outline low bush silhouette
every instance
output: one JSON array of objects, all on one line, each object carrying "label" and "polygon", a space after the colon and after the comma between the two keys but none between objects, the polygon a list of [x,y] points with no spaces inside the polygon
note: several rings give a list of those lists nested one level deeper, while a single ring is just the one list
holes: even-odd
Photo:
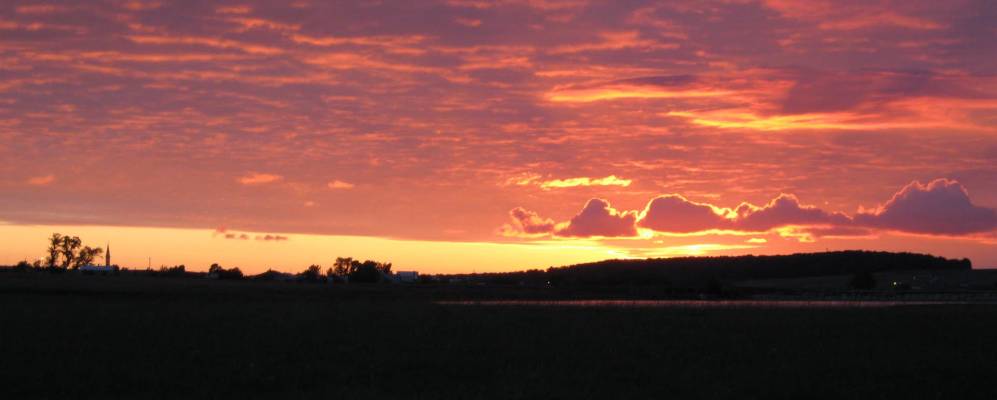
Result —
[{"label": "low bush silhouette", "polygon": [[224,280],[239,280],[244,278],[243,274],[241,270],[237,267],[226,269],[215,263],[210,266],[208,272],[208,277],[210,278]]}]

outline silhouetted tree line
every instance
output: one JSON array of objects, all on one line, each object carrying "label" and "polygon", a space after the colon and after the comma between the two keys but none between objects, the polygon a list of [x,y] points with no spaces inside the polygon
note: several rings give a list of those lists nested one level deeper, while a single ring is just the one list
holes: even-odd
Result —
[{"label": "silhouetted tree line", "polygon": [[186,266],[181,264],[172,267],[162,266],[155,273],[155,275],[161,276],[178,277],[182,277],[187,275]]},{"label": "silhouetted tree line", "polygon": [[[969,259],[956,260],[922,254],[863,251],[837,251],[818,253],[800,253],[788,255],[754,256],[685,257],[661,259],[627,260],[608,260],[599,262],[549,268],[545,271],[531,270],[517,272],[458,275],[443,278],[465,278],[473,281],[494,284],[517,284],[563,286],[592,286],[647,285],[715,289],[721,284],[745,280],[798,278],[818,276],[870,274],[888,271],[911,270],[962,270],[971,269],[971,263]],[[868,287],[868,282],[859,281],[852,285]]]},{"label": "silhouetted tree line", "polygon": [[326,271],[326,275],[328,279],[332,279],[338,282],[355,283],[376,283],[381,281],[391,275],[392,264],[379,262],[370,260],[361,261],[348,257],[338,257],[335,261],[334,266]]},{"label": "silhouetted tree line", "polygon": [[387,280],[391,275],[392,264],[369,260],[361,261],[350,258],[340,258],[336,259],[333,267],[329,268],[323,273],[322,266],[314,264],[297,274],[288,274],[270,269],[260,274],[247,277],[237,268],[227,269],[217,264],[212,264],[208,272],[208,277],[218,279],[241,279],[245,278],[262,281],[292,281],[306,283],[340,282],[345,283],[375,283]]}]

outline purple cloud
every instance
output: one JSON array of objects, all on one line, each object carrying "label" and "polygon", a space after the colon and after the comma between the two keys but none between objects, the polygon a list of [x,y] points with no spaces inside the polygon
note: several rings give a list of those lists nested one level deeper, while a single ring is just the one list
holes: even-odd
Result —
[{"label": "purple cloud", "polygon": [[611,237],[622,237],[635,236],[637,232],[635,224],[637,213],[633,211],[621,212],[611,207],[608,201],[601,199],[590,199],[580,213],[571,218],[567,225],[559,228],[555,233],[560,236],[575,237],[590,237],[594,236]]},{"label": "purple cloud", "polygon": [[509,216],[513,219],[514,231],[520,232],[528,235],[547,234],[552,233],[555,228],[554,220],[542,218],[536,213],[525,209],[521,207],[517,207],[509,211]]},{"label": "purple cloud", "polygon": [[743,203],[734,210],[737,215],[736,225],[738,229],[749,231],[765,231],[782,226],[795,225],[848,225],[852,222],[846,215],[838,213],[830,213],[811,206],[802,206],[796,196],[789,194],[782,194],[761,208],[748,203]]},{"label": "purple cloud", "polygon": [[997,210],[975,205],[971,202],[967,190],[958,182],[946,179],[937,179],[926,185],[913,181],[898,192],[888,201],[873,212],[856,214],[855,219],[858,224],[871,227],[916,233],[951,235],[959,235],[988,232],[997,229]]},{"label": "purple cloud", "polygon": [[553,220],[540,218],[536,213],[517,208],[509,212],[517,226],[512,231],[533,235],[549,234],[568,237],[623,237],[638,236],[637,227],[663,233],[694,233],[718,230],[748,232],[764,232],[783,227],[792,227],[808,237],[839,236],[868,236],[879,228],[909,233],[944,235],[961,235],[985,233],[997,229],[997,210],[974,205],[962,185],[953,180],[938,179],[925,186],[916,181],[901,189],[893,198],[873,212],[860,212],[853,217],[837,212],[829,212],[814,206],[803,205],[794,194],[781,194],[762,207],[745,202],[733,209],[691,201],[680,195],[672,194],[659,196],[649,201],[643,212],[615,210],[606,199],[590,199],[581,212],[565,223],[556,224]]}]

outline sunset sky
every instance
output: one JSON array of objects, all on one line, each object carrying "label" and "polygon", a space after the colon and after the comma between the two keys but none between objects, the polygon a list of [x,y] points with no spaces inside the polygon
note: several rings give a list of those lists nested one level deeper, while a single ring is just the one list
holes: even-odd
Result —
[{"label": "sunset sky", "polygon": [[395,262],[395,269],[428,272],[503,271],[614,258],[781,253],[843,249],[903,250],[971,259],[976,267],[997,266],[997,3],[990,1],[644,1],[529,0],[369,1],[162,1],[5,1],[0,4],[0,265],[40,258],[52,231],[78,235],[89,245],[111,244],[116,263],[129,267],[183,264],[197,271],[214,262],[256,273],[267,268],[295,271],[346,256]]}]

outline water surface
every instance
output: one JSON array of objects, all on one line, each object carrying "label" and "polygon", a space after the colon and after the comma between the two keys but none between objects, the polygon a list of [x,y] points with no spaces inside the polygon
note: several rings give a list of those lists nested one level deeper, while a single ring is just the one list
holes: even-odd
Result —
[{"label": "water surface", "polygon": [[485,300],[481,301],[473,300],[466,301],[440,301],[435,303],[443,305],[474,306],[513,306],[544,307],[613,307],[636,308],[877,308],[903,306],[947,305],[974,304],[989,304],[985,303],[958,301],[890,301],[860,300],[831,300],[827,301],[813,300]]}]

